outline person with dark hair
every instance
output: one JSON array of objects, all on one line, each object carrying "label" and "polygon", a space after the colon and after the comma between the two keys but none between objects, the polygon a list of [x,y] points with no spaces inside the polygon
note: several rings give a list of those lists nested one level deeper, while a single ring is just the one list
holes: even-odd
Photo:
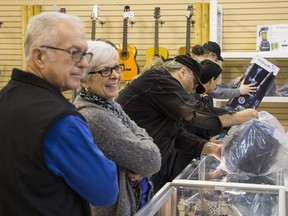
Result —
[{"label": "person with dark hair", "polygon": [[202,45],[197,44],[196,45],[192,47],[192,54],[196,55],[196,59],[199,61],[201,61],[205,59],[209,59],[216,62],[219,61],[224,61],[221,55],[221,49],[219,45],[216,42],[208,41],[201,46]]},{"label": "person with dark hair", "polygon": [[207,107],[195,99],[191,94],[193,92],[204,93],[205,89],[200,80],[201,74],[201,65],[189,55],[180,55],[172,59],[156,66],[152,67],[124,88],[116,100],[123,108],[130,118],[136,122],[140,127],[145,128],[148,133],[159,147],[162,157],[162,165],[160,171],[152,176],[156,191],[160,189],[166,182],[173,180],[171,173],[173,169],[175,161],[175,150],[188,153],[194,158],[199,158],[201,154],[205,154],[212,155],[220,159],[221,155],[221,145],[213,143],[201,144],[195,140],[195,135],[189,133],[183,129],[182,124],[189,122],[202,128],[217,130],[221,131],[222,127],[236,125],[251,119],[257,117],[257,111],[253,109],[247,109],[240,112],[232,112],[219,108]]},{"label": "person with dark hair", "polygon": [[5,216],[23,215],[30,216],[40,215],[47,216],[55,215],[62,216],[89,216],[91,211],[89,203],[100,206],[111,205],[115,203],[118,197],[118,181],[116,165],[102,153],[94,142],[87,123],[84,118],[68,100],[63,96],[62,91],[79,88],[83,69],[88,67],[93,54],[87,51],[87,42],[81,21],[78,17],[58,12],[44,12],[32,17],[28,24],[24,45],[25,53],[25,71],[14,68],[10,80],[0,93],[0,137],[1,141],[0,150],[1,161],[0,166],[0,215]]},{"label": "person with dark hair", "polygon": [[[245,85],[242,80],[244,75],[242,76],[237,78],[234,82],[226,84],[217,85],[215,89],[207,94],[213,98],[224,99],[228,99],[240,96],[241,95],[252,95],[251,93],[255,92],[258,89],[252,84]],[[216,62],[220,61],[224,61],[221,55],[221,49],[219,45],[215,42],[211,41],[208,41],[201,46],[201,45],[196,45],[192,47],[192,54],[194,54],[194,58],[198,61],[200,62],[206,59],[208,59]]]}]

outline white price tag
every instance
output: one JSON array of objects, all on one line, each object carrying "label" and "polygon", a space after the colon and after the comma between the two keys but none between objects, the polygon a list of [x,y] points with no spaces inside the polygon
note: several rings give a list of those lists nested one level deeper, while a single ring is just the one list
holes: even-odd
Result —
[{"label": "white price tag", "polygon": [[133,18],[134,16],[134,12],[128,11],[127,12],[123,12],[123,17],[126,18]]}]

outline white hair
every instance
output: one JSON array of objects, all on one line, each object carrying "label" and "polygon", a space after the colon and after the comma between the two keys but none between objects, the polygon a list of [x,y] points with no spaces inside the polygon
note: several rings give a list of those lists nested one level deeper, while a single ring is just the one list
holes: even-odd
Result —
[{"label": "white hair", "polygon": [[63,13],[57,12],[44,12],[39,14],[32,17],[29,22],[27,28],[24,45],[25,53],[25,62],[27,62],[30,57],[32,48],[43,45],[48,45],[52,46],[58,43],[59,39],[58,33],[60,23],[70,23],[76,26],[78,25],[80,29],[84,27],[79,17]]},{"label": "white hair", "polygon": [[114,45],[110,42],[108,42],[104,40],[97,40],[95,41],[88,41],[88,48],[87,52],[89,52],[93,53],[93,56],[91,61],[89,67],[85,68],[81,79],[86,82],[89,76],[89,72],[94,70],[100,65],[113,61],[118,61],[119,59],[119,55]]}]

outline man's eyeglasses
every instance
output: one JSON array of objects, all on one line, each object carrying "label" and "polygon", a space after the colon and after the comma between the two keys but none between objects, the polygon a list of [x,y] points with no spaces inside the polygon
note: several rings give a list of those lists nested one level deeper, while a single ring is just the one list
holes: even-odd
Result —
[{"label": "man's eyeglasses", "polygon": [[49,46],[43,45],[39,47],[44,48],[46,48],[56,50],[62,51],[66,52],[70,54],[72,58],[72,61],[78,63],[82,60],[82,59],[84,55],[89,63],[90,63],[91,59],[92,59],[93,53],[89,53],[78,51],[73,51],[60,48]]},{"label": "man's eyeglasses", "polygon": [[94,74],[98,73],[103,77],[109,77],[112,73],[114,69],[119,75],[122,71],[121,65],[117,65],[119,64],[115,65],[114,67],[105,67],[105,68],[101,70],[88,72],[88,74]]},{"label": "man's eyeglasses", "polygon": [[185,67],[187,71],[189,71],[193,76],[193,80],[194,86],[196,89],[199,84],[199,81],[198,80],[195,76],[193,72],[187,67]]}]

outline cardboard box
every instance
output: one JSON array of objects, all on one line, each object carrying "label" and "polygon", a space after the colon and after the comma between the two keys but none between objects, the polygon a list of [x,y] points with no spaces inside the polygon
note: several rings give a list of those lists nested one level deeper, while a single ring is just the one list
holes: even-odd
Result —
[{"label": "cardboard box", "polygon": [[267,60],[260,56],[256,56],[251,60],[251,64],[246,73],[244,80],[244,84],[255,84],[257,87],[257,91],[250,96],[248,95],[243,95],[231,99],[227,101],[226,108],[229,109],[236,109],[237,111],[242,110],[248,108],[252,108],[256,109],[259,105],[266,93],[270,85],[273,81],[279,71],[278,67]]},{"label": "cardboard box", "polygon": [[257,33],[256,51],[261,51],[259,52],[268,51],[283,51],[288,50],[288,24],[277,24],[275,25],[259,25],[258,24],[256,33]]}]

